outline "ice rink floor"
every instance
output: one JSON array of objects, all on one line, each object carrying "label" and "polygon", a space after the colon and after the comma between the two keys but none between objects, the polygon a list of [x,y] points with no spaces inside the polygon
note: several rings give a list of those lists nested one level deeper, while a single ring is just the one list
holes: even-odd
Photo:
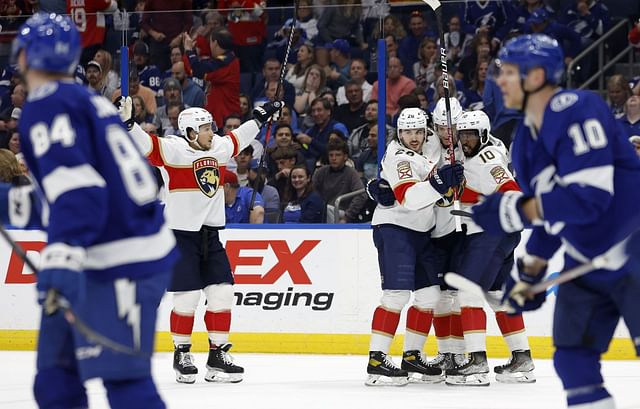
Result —
[{"label": "ice rink floor", "polygon": [[[404,387],[364,387],[366,356],[250,354],[234,354],[236,362],[246,368],[245,380],[238,384],[211,384],[204,381],[206,354],[195,354],[196,363],[201,370],[197,382],[191,385],[176,384],[172,367],[172,353],[154,354],[153,371],[156,382],[169,408],[178,409],[321,409],[525,409],[546,409],[565,408],[564,393],[553,369],[552,362],[547,360],[536,360],[537,383],[525,385],[505,385],[493,381],[490,387],[454,387],[443,385],[410,384]],[[31,390],[35,364],[35,352],[0,352],[1,371],[0,394],[0,408],[21,409],[36,409]],[[606,385],[615,397],[618,409],[640,409],[640,361],[603,361],[603,369]],[[88,386],[91,408],[108,408],[103,387],[99,381],[91,381]],[[491,359],[489,365],[502,364],[504,360]],[[399,357],[394,357],[395,362],[399,363]]]}]

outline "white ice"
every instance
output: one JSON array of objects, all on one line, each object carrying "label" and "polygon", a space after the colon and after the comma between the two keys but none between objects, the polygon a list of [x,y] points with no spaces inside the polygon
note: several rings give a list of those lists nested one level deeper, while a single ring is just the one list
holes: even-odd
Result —
[{"label": "white ice", "polygon": [[[536,360],[537,383],[524,385],[507,385],[494,382],[488,387],[452,387],[444,385],[411,384],[405,387],[364,387],[366,356],[254,354],[234,354],[236,362],[246,368],[245,380],[238,384],[212,384],[204,381],[206,354],[195,354],[196,363],[200,369],[197,382],[192,385],[176,384],[172,367],[172,353],[158,353],[153,357],[153,374],[161,394],[170,409],[202,409],[206,408],[235,409],[405,409],[565,409],[565,400],[561,385],[549,360]],[[23,409],[36,409],[31,390],[35,367],[35,353],[0,351],[0,408]],[[640,409],[640,361],[603,361],[603,371],[607,388],[615,397],[618,409]],[[91,408],[109,408],[101,382],[95,380],[87,383]],[[505,362],[501,359],[490,359],[491,366]]]}]

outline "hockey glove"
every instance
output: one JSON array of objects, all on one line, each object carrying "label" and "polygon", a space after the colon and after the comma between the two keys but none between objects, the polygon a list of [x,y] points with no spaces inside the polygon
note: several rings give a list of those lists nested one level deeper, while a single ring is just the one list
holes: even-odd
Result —
[{"label": "hockey glove", "polygon": [[384,179],[372,179],[367,182],[366,187],[366,191],[368,196],[374,201],[383,206],[392,206],[395,202],[396,199],[394,193],[389,184],[389,182]]},{"label": "hockey glove", "polygon": [[435,172],[433,174],[429,179],[429,181],[435,190],[443,196],[447,195],[450,189],[461,184],[464,179],[464,168],[462,164],[457,161],[454,165],[446,164]]},{"label": "hockey glove", "polygon": [[47,246],[43,251],[41,257],[42,268],[38,275],[37,287],[39,303],[45,306],[45,312],[50,315],[56,312],[55,305],[46,305],[47,297],[51,298],[51,292],[55,291],[67,300],[72,306],[84,297],[85,277],[82,268],[85,258],[85,250],[80,247],[72,247],[63,243],[54,243]]},{"label": "hockey glove", "polygon": [[507,306],[507,312],[510,314],[517,314],[526,311],[534,310],[540,308],[546,299],[546,290],[532,296],[534,298],[529,298],[523,293],[532,286],[542,281],[546,275],[546,265],[535,276],[525,272],[525,263],[524,258],[520,257],[516,262],[518,274],[518,281],[510,275],[506,281],[502,303]]},{"label": "hockey glove", "polygon": [[127,130],[131,130],[135,122],[132,102],[132,98],[128,96],[127,97],[121,96],[116,99],[115,104],[121,119],[127,128]]},{"label": "hockey glove", "polygon": [[523,193],[518,191],[508,191],[504,193],[499,192],[486,196],[483,201],[472,207],[473,217],[473,221],[487,232],[493,234],[498,234],[519,232],[525,227],[525,223],[529,226],[529,221],[524,215],[521,205],[523,199]]},{"label": "hockey glove", "polygon": [[255,108],[253,111],[253,116],[259,127],[261,127],[271,118],[275,121],[279,118],[279,114],[280,110],[284,107],[284,102],[280,101],[275,101],[271,102],[268,102],[259,107]]}]

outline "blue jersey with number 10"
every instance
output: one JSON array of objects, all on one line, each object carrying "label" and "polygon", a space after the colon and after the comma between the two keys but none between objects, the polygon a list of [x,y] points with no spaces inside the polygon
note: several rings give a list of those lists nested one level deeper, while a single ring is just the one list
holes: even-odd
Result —
[{"label": "blue jersey with number 10", "polygon": [[165,225],[162,208],[157,199],[157,186],[149,166],[134,144],[123,125],[114,106],[108,100],[85,88],[70,81],[57,81],[44,84],[30,93],[23,109],[20,125],[21,144],[27,164],[45,200],[43,223],[47,230],[49,243],[64,243],[85,248],[87,255],[84,272],[98,275],[105,280],[120,277],[141,277],[170,269],[176,257],[172,232]]},{"label": "blue jersey with number 10", "polygon": [[517,180],[526,196],[536,196],[547,231],[539,227],[535,229],[526,249],[532,254],[548,259],[561,243],[545,234],[550,233],[562,239],[570,256],[581,262],[601,254],[633,232],[640,228],[640,191],[637,187],[640,180],[640,161],[623,131],[602,99],[593,92],[573,90],[562,90],[552,97],[544,112],[542,128],[537,132],[523,123],[519,128],[512,146],[512,158]]}]

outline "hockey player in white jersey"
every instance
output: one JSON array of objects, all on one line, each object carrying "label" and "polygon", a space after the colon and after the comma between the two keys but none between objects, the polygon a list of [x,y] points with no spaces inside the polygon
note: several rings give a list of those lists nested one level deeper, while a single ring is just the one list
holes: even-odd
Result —
[{"label": "hockey player in white jersey", "polygon": [[175,347],[174,366],[177,381],[181,383],[194,383],[197,372],[190,350],[195,311],[203,291],[207,301],[204,319],[209,336],[210,347],[205,380],[211,382],[241,382],[244,369],[234,364],[228,352],[232,345],[228,342],[233,298],[233,277],[227,256],[219,238],[218,231],[225,227],[225,210],[224,193],[220,187],[224,185],[223,175],[228,162],[254,140],[261,126],[284,105],[280,102],[270,102],[254,110],[253,118],[221,138],[213,133],[217,130],[210,112],[201,108],[187,108],[179,114],[178,127],[185,139],[177,137],[161,138],[146,133],[136,124],[131,121],[130,97],[119,101],[121,115],[130,128],[131,135],[151,164],[162,168],[167,192],[165,200],[168,224],[174,231],[181,256],[175,269],[168,291],[174,292],[173,302],[174,306],[170,318],[170,326]]},{"label": "hockey player in white jersey", "polygon": [[[454,271],[479,284],[487,291],[493,300],[491,306],[496,312],[496,319],[512,353],[512,359],[508,364],[495,368],[497,380],[505,382],[535,382],[528,343],[521,314],[508,316],[499,304],[503,294],[500,290],[514,263],[513,252],[520,239],[520,233],[493,235],[486,233],[470,219],[465,219],[465,235]],[[470,111],[462,114],[457,123],[457,133],[465,158],[465,187],[460,199],[464,209],[477,203],[482,195],[488,195],[495,192],[521,191],[508,169],[508,160],[507,151],[502,142],[490,135],[490,122],[488,117],[483,111]],[[465,364],[446,370],[446,383],[457,385],[489,385],[488,375],[489,369],[486,357],[486,315],[483,308],[485,298],[476,296],[466,291],[460,290],[457,297],[461,306],[462,327],[469,360]]]},{"label": "hockey player in white jersey", "polygon": [[[377,205],[372,222],[374,243],[378,251],[378,258],[381,275],[383,294],[380,305],[376,309],[373,316],[369,358],[367,385],[379,385],[383,384],[406,385],[408,373],[417,373],[422,381],[437,382],[442,380],[442,369],[427,365],[421,352],[432,323],[433,313],[440,292],[438,278],[431,266],[432,246],[429,235],[435,224],[434,205],[448,191],[462,181],[463,167],[459,164],[449,165],[437,170],[441,147],[434,135],[428,139],[427,116],[420,108],[408,108],[402,111],[398,119],[398,136],[389,145],[382,162],[381,178],[387,180],[393,191],[395,202],[390,206]],[[409,301],[412,290],[414,294],[413,305],[408,309],[403,358],[401,368],[397,367],[387,355],[398,325],[401,311]]]}]

